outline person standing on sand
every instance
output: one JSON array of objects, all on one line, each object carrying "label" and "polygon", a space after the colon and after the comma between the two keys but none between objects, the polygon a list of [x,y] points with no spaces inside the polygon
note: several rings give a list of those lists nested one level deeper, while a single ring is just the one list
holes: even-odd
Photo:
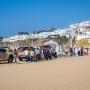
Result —
[{"label": "person standing on sand", "polygon": [[41,50],[41,60],[45,60],[44,51],[45,50]]},{"label": "person standing on sand", "polygon": [[83,52],[84,48],[82,46],[81,48],[81,56],[83,56]]},{"label": "person standing on sand", "polygon": [[30,53],[30,61],[32,62],[34,58],[35,53],[34,50],[31,49],[29,53]]},{"label": "person standing on sand", "polygon": [[78,48],[78,56],[80,56],[81,52],[81,48],[79,46]]},{"label": "person standing on sand", "polygon": [[73,56],[73,49],[74,48],[70,47],[69,52],[70,52],[70,56]]},{"label": "person standing on sand", "polygon": [[52,57],[52,52],[53,52],[51,48],[49,50],[49,58],[51,61]]},{"label": "person standing on sand", "polygon": [[68,56],[68,51],[69,51],[67,47],[65,49],[65,56]]},{"label": "person standing on sand", "polygon": [[20,64],[22,64],[22,62],[20,62],[17,55],[18,53],[16,49],[14,49],[14,53],[13,54],[15,63]]},{"label": "person standing on sand", "polygon": [[74,50],[75,56],[78,56],[78,48],[76,46]]},{"label": "person standing on sand", "polygon": [[39,48],[36,48],[35,50],[36,58],[36,62],[40,60],[41,58],[40,52],[41,54],[41,52]]},{"label": "person standing on sand", "polygon": [[27,48],[26,49],[24,52],[25,57],[26,61],[27,62],[28,62],[29,56],[29,52]]},{"label": "person standing on sand", "polygon": [[17,62],[17,51],[18,50],[14,49],[14,58],[16,64]]}]

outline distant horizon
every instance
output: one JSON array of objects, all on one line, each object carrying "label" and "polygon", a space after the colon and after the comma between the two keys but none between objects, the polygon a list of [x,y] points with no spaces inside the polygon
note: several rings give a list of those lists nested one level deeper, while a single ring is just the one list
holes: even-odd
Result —
[{"label": "distant horizon", "polygon": [[0,0],[0,31],[0,36],[4,36],[6,37],[17,34],[19,32],[27,32],[32,33],[34,31],[38,31],[44,29],[49,29],[53,27],[58,28],[65,28],[69,27],[69,25],[86,21],[90,20],[90,1],[88,0],[56,0],[24,0]]}]

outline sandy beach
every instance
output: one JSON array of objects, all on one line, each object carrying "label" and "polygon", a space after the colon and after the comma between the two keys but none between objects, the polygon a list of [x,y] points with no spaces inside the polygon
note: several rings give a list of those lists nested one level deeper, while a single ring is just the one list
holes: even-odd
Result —
[{"label": "sandy beach", "polygon": [[75,57],[59,58],[55,60],[46,61],[40,62],[36,62],[20,64],[0,64],[0,90],[90,90],[90,56],[84,56],[80,57]]}]

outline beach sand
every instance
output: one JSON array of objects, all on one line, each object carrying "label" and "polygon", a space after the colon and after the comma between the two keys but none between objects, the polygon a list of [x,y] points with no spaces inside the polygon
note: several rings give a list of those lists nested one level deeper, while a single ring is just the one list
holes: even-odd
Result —
[{"label": "beach sand", "polygon": [[0,64],[0,90],[90,90],[90,56],[84,56],[80,57],[71,57],[59,58],[55,60],[52,60],[40,62],[36,62],[20,64]]}]

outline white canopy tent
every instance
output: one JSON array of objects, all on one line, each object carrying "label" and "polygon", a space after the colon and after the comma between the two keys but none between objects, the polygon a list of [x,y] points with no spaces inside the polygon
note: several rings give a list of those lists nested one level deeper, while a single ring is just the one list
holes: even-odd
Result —
[{"label": "white canopy tent", "polygon": [[59,51],[60,48],[57,42],[56,42],[52,40],[48,41],[43,44],[45,45],[51,46],[52,49],[56,51],[59,56],[60,51],[59,53],[60,49]]}]

